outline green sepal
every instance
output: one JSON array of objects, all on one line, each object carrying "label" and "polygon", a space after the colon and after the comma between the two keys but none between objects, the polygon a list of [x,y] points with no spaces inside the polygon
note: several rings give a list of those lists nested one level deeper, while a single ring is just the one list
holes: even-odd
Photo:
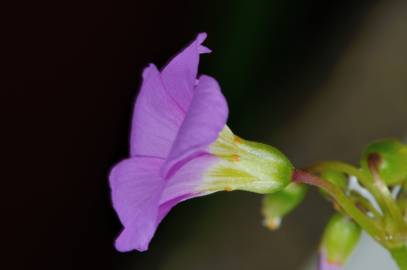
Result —
[{"label": "green sepal", "polygon": [[302,202],[305,196],[308,187],[303,184],[291,183],[286,187],[282,190],[278,192],[264,196],[262,204],[262,213],[264,217],[264,225],[268,228],[273,230],[277,229],[280,225],[283,217],[290,213],[292,211]]}]

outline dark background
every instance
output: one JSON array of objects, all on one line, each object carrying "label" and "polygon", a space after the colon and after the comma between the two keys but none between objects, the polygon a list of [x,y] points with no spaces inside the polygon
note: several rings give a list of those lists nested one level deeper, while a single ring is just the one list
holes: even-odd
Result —
[{"label": "dark background", "polygon": [[245,138],[270,143],[285,151],[297,166],[305,166],[319,159],[341,158],[350,161],[356,161],[362,146],[378,136],[402,136],[405,132],[406,83],[405,20],[401,19],[392,24],[392,18],[406,17],[406,5],[376,1],[335,1],[285,0],[221,1],[34,1],[16,2],[3,10],[5,21],[2,36],[5,87],[1,91],[4,139],[1,202],[2,244],[4,249],[0,265],[9,265],[7,269],[292,269],[298,269],[317,248],[319,236],[331,207],[311,191],[303,207],[294,212],[280,231],[270,233],[261,226],[259,195],[240,193],[223,193],[187,202],[176,207],[161,225],[147,252],[121,254],[114,250],[113,242],[121,227],[110,203],[107,177],[110,167],[128,154],[129,122],[143,67],[152,62],[160,66],[202,31],[209,33],[205,43],[214,53],[203,57],[200,71],[218,78],[230,107],[229,125],[235,133]]}]

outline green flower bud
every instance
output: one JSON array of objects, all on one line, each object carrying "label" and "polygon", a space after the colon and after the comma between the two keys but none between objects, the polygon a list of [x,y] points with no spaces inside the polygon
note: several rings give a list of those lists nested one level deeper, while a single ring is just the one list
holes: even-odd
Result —
[{"label": "green flower bud", "polygon": [[360,226],[355,223],[347,217],[339,214],[335,214],[331,218],[326,227],[323,236],[321,243],[321,252],[326,264],[335,265],[343,265],[351,254],[356,246],[360,237],[361,231]]},{"label": "green flower bud", "polygon": [[264,217],[264,225],[268,228],[272,230],[277,229],[280,225],[283,217],[289,213],[299,205],[303,200],[305,196],[307,188],[305,185],[296,183],[291,183],[284,189],[276,193],[271,194],[264,196],[263,200],[262,209],[262,213]]},{"label": "green flower bud", "polygon": [[406,181],[407,177],[407,145],[403,144],[398,140],[394,139],[385,139],[376,141],[367,146],[367,147],[363,153],[361,162],[361,166],[365,171],[369,170],[369,166],[368,161],[369,157],[373,154],[377,154],[379,158],[377,166],[378,172],[380,176],[387,185],[396,185]]}]

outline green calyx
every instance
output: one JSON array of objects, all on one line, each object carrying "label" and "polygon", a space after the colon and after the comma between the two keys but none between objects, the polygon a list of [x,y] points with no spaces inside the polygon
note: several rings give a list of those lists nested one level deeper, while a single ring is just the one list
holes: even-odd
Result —
[{"label": "green calyx", "polygon": [[363,153],[361,162],[361,166],[365,171],[369,171],[369,160],[376,154],[378,159],[377,164],[378,168],[378,172],[380,176],[387,185],[395,185],[403,183],[407,180],[407,145],[402,143],[396,139],[382,139],[369,144]]},{"label": "green calyx", "polygon": [[273,193],[283,189],[291,182],[293,170],[293,166],[286,156],[277,149],[271,146],[264,144],[245,140],[233,134],[229,128],[225,127],[216,141],[210,146],[210,152],[219,158],[219,162],[214,167],[210,169],[207,175],[212,181],[203,187],[204,190],[225,190],[229,191],[236,190],[241,190],[265,194]]},{"label": "green calyx", "polygon": [[[244,171],[263,182],[274,182],[271,189],[258,190],[262,193],[271,193],[286,187],[291,181],[293,169],[293,166],[286,156],[276,148],[265,144],[243,140],[242,140],[239,146],[240,160],[239,168],[245,168]],[[274,186],[279,186],[279,188],[275,190]]]},{"label": "green calyx", "polygon": [[347,260],[352,253],[357,244],[361,234],[361,230],[360,226],[355,223],[349,218],[339,214],[334,214],[329,221],[326,227],[322,238],[321,245],[321,251],[327,259],[329,263],[339,265],[343,265]]},{"label": "green calyx", "polygon": [[264,196],[262,204],[262,213],[264,217],[264,225],[268,228],[272,230],[278,229],[284,216],[285,216],[295,209],[303,200],[305,196],[308,187],[303,184],[291,183],[286,187],[282,190],[278,192]]}]

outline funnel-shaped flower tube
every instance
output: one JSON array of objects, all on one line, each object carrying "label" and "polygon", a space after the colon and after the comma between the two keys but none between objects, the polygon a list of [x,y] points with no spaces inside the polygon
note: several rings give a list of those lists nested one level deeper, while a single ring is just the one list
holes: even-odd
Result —
[{"label": "funnel-shaped flower tube", "polygon": [[130,157],[122,161],[113,168],[109,176],[113,205],[124,227],[116,242],[116,247],[119,251],[146,250],[160,222],[175,205],[185,200],[223,190],[243,190],[260,193],[270,193],[282,189],[290,182],[293,169],[291,164],[283,154],[273,147],[253,142],[246,141],[234,135],[226,125],[228,110],[226,101],[216,80],[205,75],[196,78],[200,54],[211,52],[208,48],[201,45],[207,34],[201,33],[191,44],[172,59],[161,72],[152,64],[144,70],[141,88],[135,104],[130,141]]},{"label": "funnel-shaped flower tube", "polygon": [[347,217],[339,214],[335,214],[328,223],[325,229],[321,243],[320,252],[320,270],[341,270],[359,241],[361,230],[360,226],[355,223]]}]

